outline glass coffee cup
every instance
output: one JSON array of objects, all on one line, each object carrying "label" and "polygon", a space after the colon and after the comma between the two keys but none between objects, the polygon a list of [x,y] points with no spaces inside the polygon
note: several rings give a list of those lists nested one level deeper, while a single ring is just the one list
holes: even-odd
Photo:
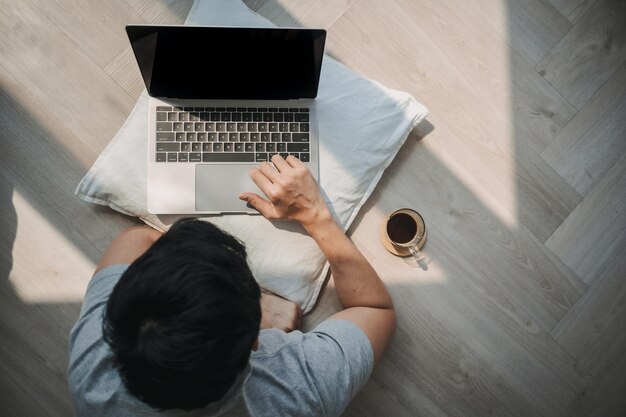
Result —
[{"label": "glass coffee cup", "polygon": [[381,239],[386,249],[394,255],[403,257],[414,256],[419,262],[421,254],[420,251],[425,243],[426,237],[426,229],[424,220],[418,212],[409,208],[401,208],[391,213],[382,220],[381,225]]}]

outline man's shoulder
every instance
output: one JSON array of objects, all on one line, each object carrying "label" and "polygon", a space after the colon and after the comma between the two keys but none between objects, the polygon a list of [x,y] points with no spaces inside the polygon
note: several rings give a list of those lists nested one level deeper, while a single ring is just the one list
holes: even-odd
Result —
[{"label": "man's shoulder", "polygon": [[322,323],[310,332],[304,333],[297,331],[286,333],[276,329],[265,330],[261,331],[259,349],[251,355],[250,361],[252,372],[244,388],[244,397],[253,415],[269,415],[273,412],[288,415],[337,415],[336,411],[342,410],[356,392],[368,378],[373,366],[373,356],[367,336],[355,324],[342,320],[329,320]]}]

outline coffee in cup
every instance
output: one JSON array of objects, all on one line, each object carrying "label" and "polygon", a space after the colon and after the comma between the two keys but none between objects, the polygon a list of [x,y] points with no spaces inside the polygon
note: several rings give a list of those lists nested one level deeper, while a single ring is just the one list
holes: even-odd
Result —
[{"label": "coffee in cup", "polygon": [[426,233],[425,223],[421,215],[414,210],[407,208],[402,208],[387,215],[381,224],[381,239],[386,249],[393,254],[399,256],[412,256],[419,257],[421,249],[425,243]]}]

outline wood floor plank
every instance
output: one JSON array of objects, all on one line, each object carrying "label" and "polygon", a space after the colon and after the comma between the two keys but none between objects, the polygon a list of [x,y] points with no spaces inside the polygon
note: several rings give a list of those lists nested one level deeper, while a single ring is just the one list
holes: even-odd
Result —
[{"label": "wood floor plank", "polygon": [[576,358],[580,368],[591,375],[589,384],[572,403],[566,414],[571,417],[597,415],[609,417],[620,417],[626,408],[626,398],[622,395],[626,390],[626,359],[623,354],[626,350],[626,279],[626,248],[622,253],[609,262],[609,266],[605,273],[594,282],[583,296],[554,329],[552,334],[559,344]]},{"label": "wood floor plank", "polygon": [[85,54],[37,8],[26,2],[15,2],[3,1],[0,8],[0,53],[3,59],[0,65],[35,96],[38,101],[50,110],[53,115],[62,120],[79,139],[95,152],[101,151],[122,124],[134,104],[131,98],[100,68]]},{"label": "wood floor plank", "polygon": [[597,93],[546,148],[540,155],[582,196],[587,195],[626,151],[626,60]]},{"label": "wood floor plank", "polygon": [[171,7],[177,0],[125,0],[132,8],[148,22],[154,22],[156,18],[160,15],[167,9]]},{"label": "wood floor plank", "polygon": [[581,203],[546,242],[546,246],[550,249],[583,280],[590,285],[605,273],[615,259],[626,256],[626,153],[621,158]]},{"label": "wood floor plank", "polygon": [[[533,66],[537,65],[557,43],[570,29],[572,25],[548,0],[509,0],[505,2],[508,16],[507,22],[509,41],[512,48]],[[488,2],[483,2],[483,10],[489,7],[494,7]]]},{"label": "wood floor plank", "polygon": [[537,70],[566,98],[578,109],[582,108],[586,103],[600,88],[626,59],[626,1],[600,0],[587,11],[567,34],[537,66]]},{"label": "wood floor plank", "polygon": [[554,7],[558,10],[572,23],[576,23],[581,16],[598,1],[596,0],[550,0]]},{"label": "wood floor plank", "polygon": [[[454,12],[453,6],[443,7],[437,2],[421,4],[419,8],[407,1],[379,3],[361,1],[351,8],[331,29],[329,39],[331,53],[353,68],[394,88],[408,91],[427,105],[433,115],[434,124],[442,123],[446,131],[439,148],[459,173],[475,178],[517,215],[520,223],[544,242],[580,201],[580,197],[532,148],[542,149],[541,145],[531,146],[533,136],[560,129],[571,118],[573,110],[557,93],[550,95],[550,88],[540,89],[541,83],[527,80],[540,77],[521,59],[510,64],[510,57],[515,55],[501,37],[482,29],[482,25],[466,23],[468,11]],[[514,80],[510,80],[510,65],[515,67]],[[502,108],[514,110],[503,113]],[[393,67],[385,64],[394,61]]]},{"label": "wood floor plank", "polygon": [[597,375],[596,371],[616,361],[626,350],[626,279],[626,247],[622,247],[622,251],[607,263],[607,269],[589,288],[573,307],[551,332],[555,340],[578,361],[580,367],[593,375]]},{"label": "wood floor plank", "polygon": [[105,1],[95,0],[72,1],[62,0],[27,0],[37,7],[91,59],[103,69],[128,43],[124,27],[127,23],[136,23],[141,24],[147,22],[134,9],[128,6],[125,0],[109,0]]},{"label": "wood floor plank", "polygon": [[357,0],[328,0],[312,2],[305,0],[290,0],[286,1],[278,0],[267,0],[261,7],[257,9],[258,13],[264,16],[279,26],[295,27],[330,28],[342,14],[352,6]]}]

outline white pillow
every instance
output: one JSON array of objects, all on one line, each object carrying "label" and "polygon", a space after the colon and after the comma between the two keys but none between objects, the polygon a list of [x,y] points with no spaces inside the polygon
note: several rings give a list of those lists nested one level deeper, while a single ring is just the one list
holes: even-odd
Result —
[{"label": "white pillow", "polygon": [[[383,172],[393,159],[412,129],[427,116],[427,109],[407,93],[391,90],[378,83],[357,75],[340,63],[325,55],[322,67],[317,105],[320,140],[320,182],[324,196],[338,222],[347,229],[375,187]],[[315,243],[298,224],[287,222],[270,222],[261,216],[229,215],[204,218],[244,241],[248,252],[251,269],[261,286],[299,304],[307,313],[314,305],[328,270],[328,265]],[[179,217],[151,215],[146,211],[146,163],[148,120],[147,108],[148,96],[145,90],[126,122],[79,184],[75,194],[89,202],[106,205],[125,214],[140,217],[145,223],[164,231]],[[237,0],[196,0],[185,23],[189,25],[242,26],[263,27],[275,26]]]}]

